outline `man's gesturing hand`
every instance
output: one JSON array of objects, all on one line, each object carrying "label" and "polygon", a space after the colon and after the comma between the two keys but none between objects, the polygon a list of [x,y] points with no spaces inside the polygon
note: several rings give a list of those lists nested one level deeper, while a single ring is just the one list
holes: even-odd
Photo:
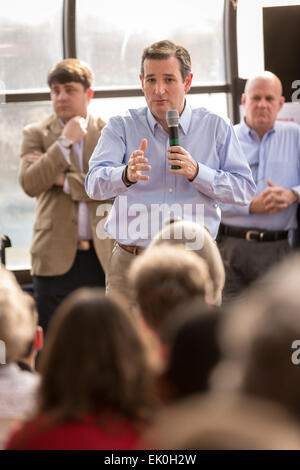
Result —
[{"label": "man's gesturing hand", "polygon": [[148,163],[148,159],[144,156],[144,152],[147,146],[147,139],[143,139],[140,146],[138,150],[133,151],[129,159],[127,166],[127,178],[129,182],[134,183],[140,180],[149,180],[149,176],[142,174],[142,171],[149,171],[151,168],[151,166],[145,164]]},{"label": "man's gesturing hand", "polygon": [[[169,165],[169,169],[170,173],[180,174],[186,177],[187,179],[192,180],[197,176],[198,172],[198,164],[187,151],[183,148],[179,146],[172,146],[167,149],[169,153],[168,155]],[[180,169],[174,170],[176,169],[171,169],[171,165],[180,166]]]}]

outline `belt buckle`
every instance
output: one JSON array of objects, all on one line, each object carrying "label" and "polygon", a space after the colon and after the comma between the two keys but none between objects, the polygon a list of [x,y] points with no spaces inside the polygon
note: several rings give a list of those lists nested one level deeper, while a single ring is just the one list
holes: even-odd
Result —
[{"label": "belt buckle", "polygon": [[[248,242],[257,242],[263,240],[263,232],[260,232],[256,230],[249,230],[248,232],[247,230],[245,237]],[[252,234],[259,235],[259,239],[255,239],[251,238],[251,236]]]},{"label": "belt buckle", "polygon": [[79,240],[77,246],[78,250],[83,251],[88,251],[90,249],[91,245],[90,241],[88,240]]}]

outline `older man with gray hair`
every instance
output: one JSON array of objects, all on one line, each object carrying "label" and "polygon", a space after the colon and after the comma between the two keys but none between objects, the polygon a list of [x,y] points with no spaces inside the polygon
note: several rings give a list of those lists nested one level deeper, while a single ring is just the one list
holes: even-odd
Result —
[{"label": "older man with gray hair", "polygon": [[278,77],[270,72],[265,72],[260,75],[248,80],[241,101],[245,111],[245,117],[235,129],[252,171],[253,178],[256,184],[256,195],[248,205],[242,207],[237,205],[227,204],[222,204],[222,222],[219,234],[220,241],[219,246],[224,262],[226,273],[226,282],[223,299],[228,300],[239,294],[242,290],[266,271],[269,267],[283,258],[291,249],[288,239],[288,232],[297,227],[296,214],[300,191],[300,126],[294,123],[276,121],[277,115],[283,105],[285,100],[282,94],[282,86]]}]

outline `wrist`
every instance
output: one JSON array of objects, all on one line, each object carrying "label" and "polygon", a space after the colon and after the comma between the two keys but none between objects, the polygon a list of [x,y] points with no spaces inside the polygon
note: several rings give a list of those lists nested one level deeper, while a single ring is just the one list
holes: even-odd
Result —
[{"label": "wrist", "polygon": [[128,166],[126,165],[122,173],[122,180],[127,187],[130,187],[131,185],[136,183],[137,182],[133,182],[128,179],[127,174],[127,170]]},{"label": "wrist", "polygon": [[63,135],[60,135],[57,140],[62,146],[68,149],[70,149],[70,148],[73,144],[74,143],[73,140],[72,140],[67,137]]},{"label": "wrist", "polygon": [[196,162],[197,164],[197,168],[196,168],[194,176],[190,179],[189,178],[190,183],[191,181],[192,183],[198,174],[199,170],[199,166],[198,162]]},{"label": "wrist", "polygon": [[291,189],[290,191],[291,191],[293,198],[292,203],[300,201],[299,200],[299,196],[297,192],[295,190]]}]

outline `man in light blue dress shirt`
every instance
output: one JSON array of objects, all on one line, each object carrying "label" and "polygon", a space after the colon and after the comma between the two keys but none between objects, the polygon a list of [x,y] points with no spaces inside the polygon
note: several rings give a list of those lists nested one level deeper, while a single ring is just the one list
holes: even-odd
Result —
[{"label": "man in light blue dress shirt", "polygon": [[[103,200],[114,198],[114,204],[105,227],[106,233],[116,241],[107,276],[107,292],[116,290],[128,293],[124,280],[126,271],[133,257],[144,249],[169,218],[189,219],[204,224],[215,238],[218,230],[220,215],[218,208],[220,202],[248,205],[254,195],[255,187],[248,164],[230,122],[202,108],[192,109],[184,98],[191,86],[192,78],[190,56],[184,48],[169,41],[160,41],[145,49],[142,57],[140,78],[147,106],[136,110],[131,109],[126,117],[117,116],[110,119],[91,157],[85,185],[87,193],[92,199]],[[176,109],[179,114],[179,145],[170,147],[166,114],[169,109]]]},{"label": "man in light blue dress shirt", "polygon": [[281,82],[275,75],[269,72],[248,80],[242,99],[242,103],[245,109],[245,117],[240,124],[235,127],[239,139],[252,171],[253,177],[257,187],[255,196],[247,206],[227,205],[222,205],[222,223],[220,229],[219,245],[225,266],[226,273],[225,300],[231,299],[262,274],[271,266],[282,259],[291,249],[288,239],[288,232],[297,227],[296,214],[300,190],[300,125],[293,123],[275,121],[278,113],[284,102]]}]

